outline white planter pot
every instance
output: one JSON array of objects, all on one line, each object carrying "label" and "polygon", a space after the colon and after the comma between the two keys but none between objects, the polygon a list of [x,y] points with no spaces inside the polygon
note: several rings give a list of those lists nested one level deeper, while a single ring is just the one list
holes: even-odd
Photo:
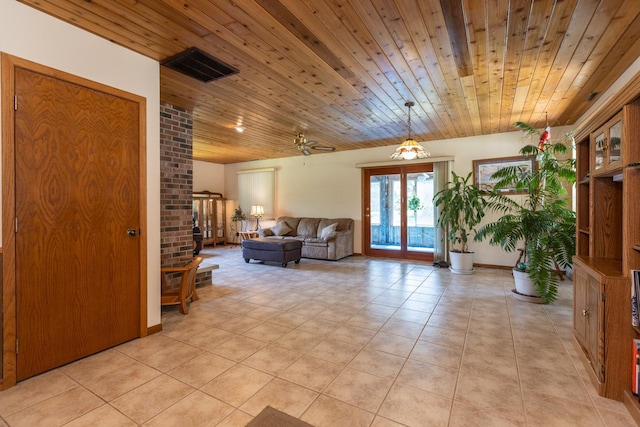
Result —
[{"label": "white planter pot", "polygon": [[542,299],[538,295],[535,288],[534,281],[530,279],[529,274],[516,269],[512,269],[515,283],[515,288],[513,291],[515,297],[524,301],[538,303],[542,303]]},{"label": "white planter pot", "polygon": [[472,252],[466,253],[450,251],[449,253],[450,265],[450,269],[452,273],[457,274],[469,275],[473,273],[473,267],[474,253]]}]

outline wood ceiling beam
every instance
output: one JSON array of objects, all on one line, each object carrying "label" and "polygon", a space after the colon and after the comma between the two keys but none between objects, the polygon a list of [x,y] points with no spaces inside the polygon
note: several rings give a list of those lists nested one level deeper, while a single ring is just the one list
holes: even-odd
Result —
[{"label": "wood ceiling beam", "polygon": [[466,22],[461,0],[440,0],[440,3],[453,52],[459,76],[464,77],[471,76],[473,72],[468,46]]}]

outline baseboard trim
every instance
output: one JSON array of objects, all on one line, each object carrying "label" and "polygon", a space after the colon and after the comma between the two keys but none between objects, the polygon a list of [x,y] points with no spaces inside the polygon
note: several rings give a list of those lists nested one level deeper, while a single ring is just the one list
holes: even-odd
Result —
[{"label": "baseboard trim", "polygon": [[155,325],[147,328],[147,336],[150,335],[157,333],[162,331],[162,323]]},{"label": "baseboard trim", "polygon": [[513,268],[513,266],[496,265],[490,264],[482,264],[474,263],[474,267],[485,268],[497,269],[504,270],[512,270]]}]

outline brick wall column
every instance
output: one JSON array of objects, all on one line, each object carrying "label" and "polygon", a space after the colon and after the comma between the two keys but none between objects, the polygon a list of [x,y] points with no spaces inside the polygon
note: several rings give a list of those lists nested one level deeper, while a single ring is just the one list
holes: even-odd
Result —
[{"label": "brick wall column", "polygon": [[[161,158],[160,169],[161,173],[160,182],[161,234],[161,265],[168,265],[178,260],[193,257],[193,237],[192,230],[193,224],[192,211],[193,177],[193,159],[192,155],[193,139],[193,125],[192,112],[167,104],[160,104],[160,138]],[[206,283],[211,284],[211,271],[197,275],[196,284]],[[170,286],[177,286],[179,282],[179,275],[169,281]]]}]

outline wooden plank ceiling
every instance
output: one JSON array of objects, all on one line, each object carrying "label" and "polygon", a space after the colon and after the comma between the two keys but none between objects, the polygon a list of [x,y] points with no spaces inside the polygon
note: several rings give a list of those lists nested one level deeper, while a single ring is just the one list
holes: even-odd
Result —
[{"label": "wooden plank ceiling", "polygon": [[[238,69],[240,73],[205,84],[161,66],[161,101],[194,111],[194,159],[225,164],[251,160],[302,155],[293,144],[294,135],[301,131],[307,138],[340,151],[398,144],[407,137],[407,100],[416,101],[412,113],[412,134],[428,148],[428,141],[510,131],[517,120],[544,127],[546,113],[551,125],[572,124],[640,54],[640,1],[632,0],[210,0],[20,0],[26,4],[156,60],[161,61],[193,46]],[[234,129],[238,124],[247,129],[241,134]]]}]

